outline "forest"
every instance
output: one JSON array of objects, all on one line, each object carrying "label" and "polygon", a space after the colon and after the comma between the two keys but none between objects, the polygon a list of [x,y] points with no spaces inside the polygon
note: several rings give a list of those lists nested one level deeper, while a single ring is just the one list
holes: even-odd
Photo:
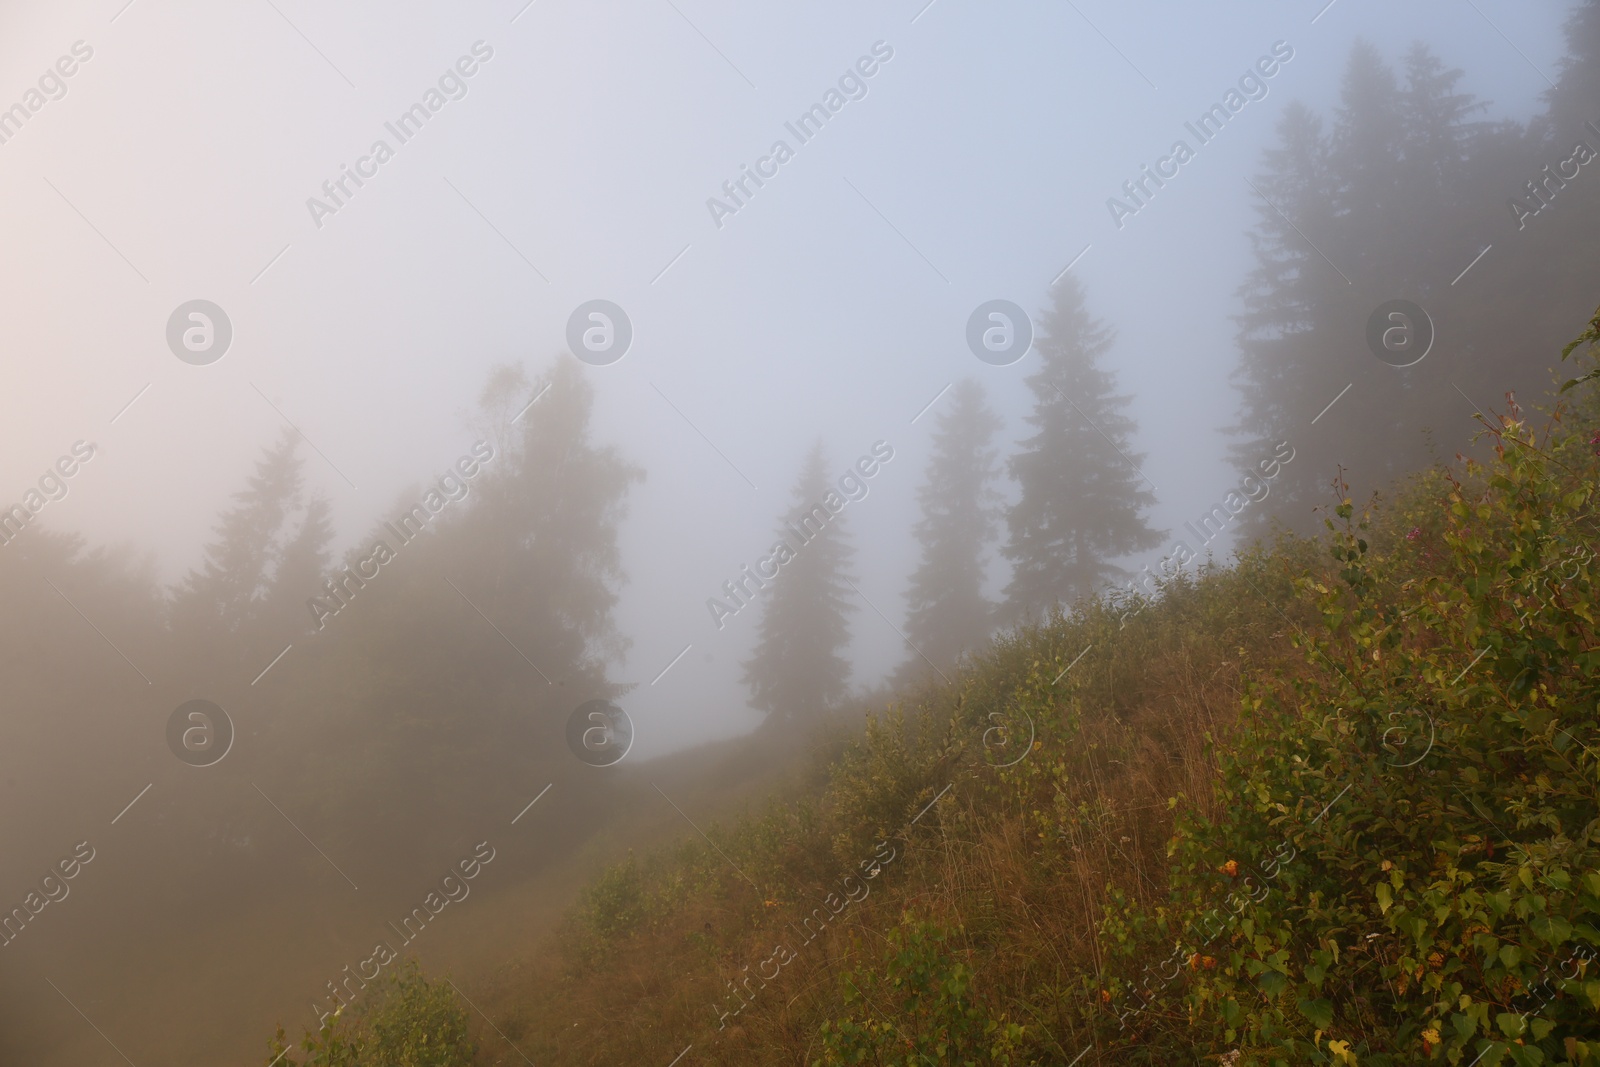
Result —
[{"label": "forest", "polygon": [[[751,633],[736,670],[754,730],[641,761],[624,710],[654,674],[619,670],[636,641],[618,610],[633,570],[626,524],[655,458],[602,432],[592,366],[547,348],[492,368],[451,452],[353,536],[339,527],[313,445],[292,425],[263,445],[215,518],[201,555],[171,579],[149,557],[33,517],[106,461],[93,440],[77,440],[0,519],[0,673],[6,688],[4,850],[18,878],[1,906],[0,950],[51,976],[56,959],[98,960],[120,976],[171,967],[159,1003],[175,1011],[220,983],[257,1005],[240,1046],[263,1067],[466,1067],[493,1064],[1093,1065],[1098,1064],[1600,1064],[1600,359],[1600,1],[1583,0],[1563,25],[1564,59],[1534,118],[1490,121],[1459,70],[1429,46],[1355,41],[1334,107],[1288,102],[1251,174],[1250,266],[1235,290],[1227,481],[1180,523],[1160,524],[1131,368],[1093,282],[1065,270],[1034,314],[1022,418],[1010,420],[993,379],[969,373],[934,399],[923,456],[888,435],[836,447],[820,435],[790,458],[786,506],[693,608],[699,623]],[[896,477],[915,484],[902,611],[867,597],[860,532]],[[1430,319],[1423,357],[1391,363],[1366,344],[1375,312],[1402,295]],[[852,639],[866,626],[892,628],[902,655],[879,675],[852,658]],[[233,1016],[207,1036],[171,1033],[171,1062],[206,1062]],[[7,1028],[68,994],[15,985]],[[108,993],[73,1009],[134,1029],[134,1009]],[[8,1063],[38,1047],[0,1036]],[[86,898],[113,869],[117,899]],[[126,753],[115,775],[84,754]]]}]

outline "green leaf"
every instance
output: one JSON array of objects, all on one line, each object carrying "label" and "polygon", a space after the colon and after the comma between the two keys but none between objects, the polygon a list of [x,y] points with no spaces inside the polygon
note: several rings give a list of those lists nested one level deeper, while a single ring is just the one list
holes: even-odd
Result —
[{"label": "green leaf", "polygon": [[1474,1067],[1498,1067],[1506,1053],[1508,1046],[1499,1042],[1487,1042],[1482,1046],[1483,1050],[1479,1054],[1479,1058],[1471,1062]]},{"label": "green leaf", "polygon": [[1301,1000],[1297,1005],[1297,1010],[1319,1030],[1327,1030],[1331,1028],[1333,1017],[1333,1007],[1330,1000],[1323,998],[1313,1000]]},{"label": "green leaf", "polygon": [[1541,916],[1533,920],[1531,925],[1535,933],[1543,940],[1554,945],[1558,945],[1568,940],[1572,933],[1572,924],[1559,917],[1545,917]]},{"label": "green leaf", "polygon": [[1531,1045],[1523,1046],[1513,1045],[1508,1048],[1507,1052],[1515,1062],[1523,1067],[1540,1067],[1544,1062],[1544,1054],[1537,1048]]}]

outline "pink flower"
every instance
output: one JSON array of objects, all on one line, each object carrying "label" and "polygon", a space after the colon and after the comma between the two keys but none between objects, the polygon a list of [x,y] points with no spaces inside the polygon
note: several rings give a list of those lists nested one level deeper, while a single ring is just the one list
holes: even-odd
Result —
[{"label": "pink flower", "polygon": [[1415,527],[1405,536],[1408,541],[1414,542],[1420,539],[1422,535],[1422,531],[1418,528]]}]

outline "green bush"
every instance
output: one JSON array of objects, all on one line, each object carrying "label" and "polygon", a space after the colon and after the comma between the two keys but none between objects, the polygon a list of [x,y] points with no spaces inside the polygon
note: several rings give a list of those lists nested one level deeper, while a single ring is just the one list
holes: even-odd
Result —
[{"label": "green bush", "polygon": [[[1600,626],[1600,565],[1594,557],[1596,460],[1593,439],[1560,426],[1536,433],[1514,407],[1487,431],[1495,449],[1490,463],[1420,480],[1439,505],[1431,520],[1397,536],[1343,502],[1329,524],[1338,580],[1298,577],[1302,593],[1319,606],[1324,626],[1299,640],[1316,671],[1290,688],[1255,685],[1222,763],[1220,816],[1185,815],[1172,842],[1174,907],[1156,916],[1116,908],[1106,926],[1128,955],[1171,944],[1167,960],[1116,988],[1120,1022],[1148,1049],[1196,1044],[1241,1052],[1240,1064],[1359,1063],[1539,1064],[1600,1062],[1600,975],[1590,959],[1600,943]],[[1391,542],[1388,552],[1375,553],[1368,537]]]},{"label": "green bush", "polygon": [[932,1064],[1007,1067],[1033,1062],[1016,1056],[1025,1034],[1022,1027],[991,1016],[974,998],[972,970],[949,949],[947,933],[939,924],[916,921],[909,913],[889,933],[880,968],[857,968],[841,976],[841,998],[852,1013],[841,1019],[821,1024],[823,1056],[813,1067],[865,1064],[898,1067]]},{"label": "green bush", "polygon": [[307,1033],[301,1045],[305,1058],[297,1060],[288,1052],[284,1031],[279,1027],[268,1062],[297,1067],[469,1067],[477,1051],[469,1035],[467,1012],[446,980],[431,981],[421,975],[415,960],[408,960],[400,970],[376,982],[349,1011],[342,1009],[329,1017],[317,1033]]}]

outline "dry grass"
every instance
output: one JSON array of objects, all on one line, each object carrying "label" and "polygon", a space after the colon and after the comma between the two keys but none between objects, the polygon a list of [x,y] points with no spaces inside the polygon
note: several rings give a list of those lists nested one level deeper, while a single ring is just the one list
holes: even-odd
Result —
[{"label": "dry grass", "polygon": [[[696,1064],[809,1064],[819,1056],[819,1023],[841,1015],[841,975],[880,960],[888,932],[907,912],[955,931],[954,945],[976,974],[976,995],[1028,1028],[1046,1057],[1069,1063],[1090,1041],[1083,1010],[1107,964],[1099,926],[1114,892],[1152,909],[1165,901],[1175,797],[1204,809],[1213,803],[1214,744],[1229,734],[1249,678],[1274,686],[1310,669],[1290,644],[1289,595],[1262,596],[1272,579],[1259,561],[1172,588],[1165,599],[1120,622],[1105,605],[1010,636],[947,685],[929,685],[904,703],[905,724],[857,741],[820,795],[712,834],[721,849],[762,888],[758,891],[689,831],[675,849],[640,861],[638,916],[596,934],[593,904],[574,913],[564,934],[499,973],[484,1005],[523,1052],[540,1064],[668,1064],[691,1043]],[[997,771],[971,742],[991,708],[1031,699],[1040,743],[1018,767]],[[819,937],[807,943],[793,925],[872,849],[871,841],[893,835],[897,857]],[[734,986],[756,974],[780,944],[796,955],[764,989],[749,981],[748,1005],[719,1028],[719,1012],[736,1006]],[[483,1063],[522,1063],[502,1039],[485,1034]],[[908,822],[947,783],[954,787],[925,818]],[[1090,644],[1094,647],[1059,684],[1047,683]],[[1115,1062],[1116,1049],[1102,1049],[1079,1062]]]}]

